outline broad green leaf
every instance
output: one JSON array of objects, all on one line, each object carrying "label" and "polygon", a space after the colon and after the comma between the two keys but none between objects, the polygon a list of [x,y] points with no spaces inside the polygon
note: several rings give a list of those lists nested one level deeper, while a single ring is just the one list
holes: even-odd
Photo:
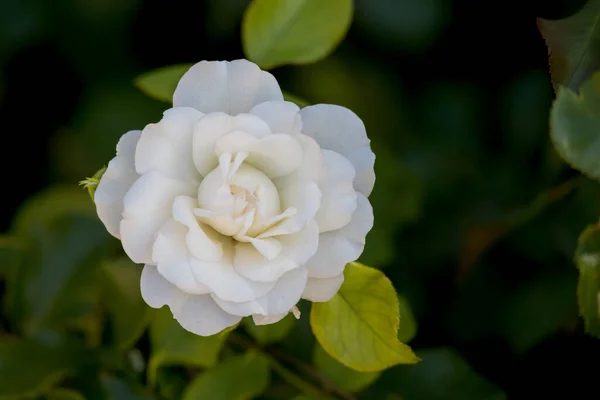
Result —
[{"label": "broad green leaf", "polygon": [[148,368],[148,376],[151,383],[155,384],[157,370],[160,366],[173,365],[180,365],[206,367],[211,367],[217,363],[219,354],[228,333],[220,333],[206,338],[187,331],[175,320],[167,306],[155,311],[155,315],[150,327],[151,353]]},{"label": "broad green leaf", "polygon": [[597,224],[587,227],[579,237],[577,249],[575,255],[575,261],[580,273],[577,293],[579,305],[579,313],[583,317],[585,324],[585,331],[591,335],[600,338],[600,228]]},{"label": "broad green leaf", "polygon": [[35,196],[24,205],[16,217],[13,230],[19,237],[28,241],[29,249],[25,255],[14,279],[8,312],[10,317],[17,326],[30,333],[45,327],[61,328],[68,326],[83,330],[91,341],[100,334],[99,318],[91,318],[97,307],[99,287],[96,283],[99,263],[112,251],[116,248],[117,242],[113,240],[97,217],[93,205],[85,193],[74,185],[69,188],[52,188]]},{"label": "broad green leaf", "polygon": [[169,103],[172,103],[173,94],[180,79],[184,74],[193,64],[189,63],[168,66],[153,70],[145,73],[135,78],[134,83],[143,93],[155,99]]},{"label": "broad green leaf", "polygon": [[370,385],[380,376],[380,372],[359,372],[345,366],[334,359],[330,356],[317,343],[313,353],[313,361],[316,368],[340,388],[346,391],[353,392],[360,392]]},{"label": "broad green leaf", "polygon": [[390,281],[381,271],[356,263],[351,263],[346,266],[344,274],[345,280],[339,291],[329,302],[313,304],[310,317],[311,327],[321,346],[334,358],[350,368],[364,372],[380,371],[397,364],[410,364],[418,362],[419,358],[414,354],[410,347],[400,342],[397,337],[400,321],[398,298]]},{"label": "broad green leaf", "polygon": [[574,168],[595,179],[600,179],[600,136],[600,72],[594,74],[592,78],[581,86],[579,95],[568,88],[563,87],[559,88],[556,99],[551,111],[551,136],[558,153]]},{"label": "broad green leaf", "polygon": [[247,332],[259,343],[265,345],[277,342],[286,337],[286,336],[295,325],[297,321],[295,320],[294,316],[290,313],[280,321],[274,324],[256,326],[250,317],[243,319],[243,324]]},{"label": "broad green leaf", "polygon": [[409,400],[417,399],[436,400],[506,400],[505,394],[498,388],[490,382],[478,375],[473,369],[461,356],[457,351],[451,348],[424,349],[420,353],[423,361],[417,365],[411,366],[399,366],[384,373],[381,379],[382,383],[394,388],[401,398]]},{"label": "broad green leaf", "polygon": [[222,400],[239,400],[255,398],[267,389],[269,382],[270,374],[268,362],[266,358],[256,351],[250,350],[246,354],[228,359],[220,363],[213,368],[199,375],[186,389],[183,396],[183,400],[209,399]]},{"label": "broad green leaf", "polygon": [[538,26],[548,45],[550,56],[550,64],[553,83],[556,90],[562,85],[576,91],[584,81],[588,80],[594,71],[600,67],[600,0],[589,0],[583,8],[573,15],[565,19],[555,20],[538,19]]},{"label": "broad green leaf", "polygon": [[122,258],[114,262],[104,263],[102,271],[102,291],[103,303],[106,307],[109,318],[113,342],[120,349],[124,350],[130,348],[142,334],[148,323],[151,310],[142,299],[139,288],[142,267],[135,264],[127,258]]},{"label": "broad green leaf", "polygon": [[36,398],[51,389],[67,377],[74,375],[83,364],[90,360],[78,342],[73,342],[62,337],[49,336],[49,340],[29,339],[22,339],[18,340],[6,337],[0,338],[0,399],[11,398]]},{"label": "broad green leaf", "polygon": [[404,297],[400,296],[398,298],[399,303],[400,319],[400,325],[398,331],[398,340],[403,343],[407,343],[411,341],[415,336],[417,332],[417,323],[416,321],[409,303]]},{"label": "broad green leaf", "polygon": [[353,11],[352,0],[254,0],[249,6],[245,12],[242,24],[242,40],[245,53],[248,59],[267,69],[286,64],[305,64],[317,61],[326,57],[341,41],[350,27]]}]

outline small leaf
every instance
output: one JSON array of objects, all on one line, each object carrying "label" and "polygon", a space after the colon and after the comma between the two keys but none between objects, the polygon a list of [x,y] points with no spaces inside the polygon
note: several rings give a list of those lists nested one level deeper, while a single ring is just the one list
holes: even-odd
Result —
[{"label": "small leaf", "polygon": [[570,89],[563,87],[559,88],[556,99],[552,108],[550,121],[551,129],[551,137],[558,152],[572,167],[595,179],[600,179],[600,159],[598,155],[600,151],[600,71],[581,87],[579,95]]},{"label": "small leaf", "polygon": [[315,367],[330,379],[330,380],[342,389],[351,392],[359,392],[366,388],[374,382],[380,376],[380,372],[359,372],[349,368],[341,364],[330,356],[317,343],[313,353],[313,360]]},{"label": "small leaf", "polygon": [[584,81],[588,80],[594,71],[600,67],[600,0],[589,0],[585,6],[572,16],[559,20],[538,19],[538,26],[549,48],[551,73],[554,87],[557,92],[560,86],[565,86],[576,91]]},{"label": "small leaf", "polygon": [[168,66],[153,70],[145,73],[135,78],[134,85],[138,88],[145,94],[150,97],[168,103],[172,103],[172,97],[175,90],[180,79],[184,74],[193,64],[189,63]]},{"label": "small leaf", "polygon": [[207,337],[199,336],[187,331],[175,320],[167,306],[155,311],[155,315],[150,327],[151,353],[148,368],[148,376],[151,383],[155,385],[157,370],[160,366],[173,365],[179,365],[209,367],[217,363],[219,354],[228,333],[221,333]]},{"label": "small leaf", "polygon": [[344,283],[337,294],[328,303],[313,303],[310,318],[312,329],[321,346],[334,358],[349,367],[361,372],[379,371],[397,364],[414,364],[420,360],[408,346],[400,342],[397,337],[400,322],[398,298],[392,284],[381,271],[356,263],[351,263],[346,266]]},{"label": "small leaf", "polygon": [[424,349],[421,354],[423,361],[416,366],[399,366],[384,373],[381,379],[382,383],[395,388],[402,399],[453,400],[505,400],[506,396],[494,385],[477,374],[473,369],[461,356],[457,351],[451,348]]},{"label": "small leaf", "polygon": [[130,348],[142,334],[148,323],[151,310],[142,299],[139,287],[141,272],[141,267],[133,263],[127,258],[123,258],[114,262],[104,264],[102,271],[102,295],[110,320],[110,324],[112,331],[112,336],[115,346],[123,350]]},{"label": "small leaf", "polygon": [[242,24],[242,40],[245,53],[248,59],[267,69],[286,64],[304,64],[314,62],[324,58],[341,42],[351,24],[353,9],[352,0],[254,0],[249,6],[245,12]]},{"label": "small leaf", "polygon": [[398,340],[403,343],[407,343],[411,341],[415,336],[417,332],[417,324],[410,305],[404,297],[400,296],[398,298],[399,303],[400,319],[400,325],[398,331]]},{"label": "small leaf", "polygon": [[575,261],[580,273],[577,293],[579,305],[579,311],[585,322],[585,331],[591,335],[600,338],[600,228],[598,225],[589,226],[583,231],[578,240],[578,244],[575,255]]},{"label": "small leaf", "polygon": [[296,321],[292,314],[290,313],[280,321],[274,324],[264,325],[255,325],[251,318],[247,318],[243,319],[243,324],[247,332],[259,343],[263,345],[271,344],[279,341],[286,337],[289,332],[295,325]]},{"label": "small leaf", "polygon": [[218,364],[214,368],[203,373],[190,384],[186,389],[182,400],[210,399],[229,400],[238,400],[255,398],[267,389],[270,376],[268,361],[264,356],[253,350],[249,350],[246,354],[228,359]]},{"label": "small leaf", "polygon": [[79,183],[83,188],[87,190],[93,202],[94,200],[94,195],[100,180],[106,170],[106,167],[103,167],[95,173],[92,177],[88,177],[84,180],[80,181]]}]

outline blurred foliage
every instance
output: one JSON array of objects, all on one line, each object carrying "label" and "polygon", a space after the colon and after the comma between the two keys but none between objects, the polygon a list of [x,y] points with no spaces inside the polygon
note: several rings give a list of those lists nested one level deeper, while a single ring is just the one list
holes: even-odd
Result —
[{"label": "blurred foliage", "polygon": [[[600,344],[584,332],[598,336],[598,218],[600,214],[600,185],[570,169],[561,156],[576,169],[597,179],[598,78],[591,75],[599,66],[598,0],[539,2],[539,10],[515,3],[497,5],[468,0],[356,0],[337,13],[315,1],[280,2],[289,14],[272,19],[258,11],[271,1],[248,0],[179,2],[169,7],[155,0],[66,1],[6,0],[0,2],[0,113],[7,135],[1,167],[5,173],[0,244],[0,399],[223,399],[256,398],[269,400],[368,399],[399,400],[542,398],[562,394],[567,398],[582,398],[597,389],[595,363],[600,355]],[[334,360],[310,332],[310,304],[300,303],[301,319],[289,317],[274,325],[258,327],[245,319],[238,329],[205,339],[183,331],[167,309],[150,310],[139,297],[139,267],[124,259],[119,243],[100,224],[88,195],[76,183],[108,163],[122,134],[160,119],[183,69],[161,71],[174,79],[167,85],[153,74],[156,68],[216,59],[239,59],[245,55],[272,69],[288,99],[298,104],[335,103],[351,108],[365,122],[376,156],[377,183],[371,197],[376,219],[360,262],[382,269],[399,294],[399,341],[409,342],[422,362],[378,372],[357,372]],[[536,17],[551,54],[552,76],[558,96],[554,104],[546,49],[532,17]],[[322,311],[335,305],[336,301],[315,306]],[[331,336],[325,346],[344,345]],[[379,295],[394,293],[388,283]],[[396,307],[396,297],[388,298],[387,307]],[[296,14],[297,24],[287,23]]]}]

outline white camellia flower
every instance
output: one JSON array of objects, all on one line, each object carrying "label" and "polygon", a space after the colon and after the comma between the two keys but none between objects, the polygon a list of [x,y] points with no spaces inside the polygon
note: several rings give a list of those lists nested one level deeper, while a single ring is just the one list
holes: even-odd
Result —
[{"label": "white camellia flower", "polygon": [[192,66],[180,80],[173,97],[173,105],[158,123],[149,124],[141,131],[131,131],[123,135],[117,146],[117,155],[110,162],[94,194],[98,215],[110,233],[121,240],[125,252],[136,263],[145,264],[141,279],[142,297],[153,308],[167,305],[180,325],[197,335],[212,335],[239,322],[242,317],[251,315],[256,324],[270,324],[278,321],[290,312],[297,314],[296,304],[302,298],[317,302],[329,301],[342,285],[345,265],[359,257],[364,248],[366,236],[373,224],[373,211],[367,198],[374,185],[374,156],[362,121],[345,107],[321,104],[299,109],[295,104],[285,101],[275,78],[247,60],[236,60],[229,62],[201,62]]}]

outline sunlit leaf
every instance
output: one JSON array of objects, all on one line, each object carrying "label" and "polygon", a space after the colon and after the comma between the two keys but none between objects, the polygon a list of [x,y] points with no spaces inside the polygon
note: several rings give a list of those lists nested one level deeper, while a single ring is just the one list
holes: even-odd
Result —
[{"label": "sunlit leaf", "polygon": [[398,299],[392,284],[381,271],[356,263],[349,263],[344,272],[345,279],[340,291],[327,303],[313,303],[310,319],[312,329],[320,344],[331,356],[345,365],[358,371],[379,371],[401,363],[415,364],[419,359],[408,346],[400,342],[397,337],[400,320]]},{"label": "sunlit leaf", "polygon": [[560,86],[565,86],[576,91],[584,81],[588,80],[594,71],[600,67],[600,23],[600,0],[589,0],[583,8],[573,15],[565,19],[555,20],[538,19],[538,26],[548,45],[550,56],[550,64],[553,83],[557,91]]},{"label": "sunlit leaf", "polygon": [[568,88],[563,87],[559,88],[551,113],[551,136],[558,153],[574,168],[595,179],[600,179],[600,136],[600,71],[581,86],[579,95]]},{"label": "sunlit leaf", "polygon": [[249,6],[244,15],[242,26],[242,40],[245,53],[248,59],[267,69],[286,64],[304,64],[314,62],[327,56],[341,41],[349,28],[352,18],[353,6],[351,0],[329,0],[325,2],[320,0],[254,0]]},{"label": "sunlit leaf", "polygon": [[586,228],[579,237],[577,249],[575,255],[575,261],[580,273],[577,293],[579,305],[579,313],[583,317],[585,324],[585,331],[594,336],[600,338],[600,228],[597,224]]},{"label": "sunlit leaf", "polygon": [[192,65],[191,63],[187,63],[168,66],[153,70],[145,73],[135,78],[134,83],[141,91],[150,97],[169,103],[172,103],[173,94],[180,79],[183,75]]},{"label": "sunlit leaf", "polygon": [[67,377],[75,375],[80,367],[86,362],[91,361],[78,342],[73,342],[61,337],[50,336],[49,340],[0,338],[0,398],[36,398],[51,389]]},{"label": "sunlit leaf", "polygon": [[102,271],[102,296],[109,316],[114,344],[121,349],[126,349],[132,346],[142,334],[149,321],[150,309],[142,299],[139,288],[142,267],[135,264],[125,257],[114,262],[104,263]]},{"label": "sunlit leaf", "polygon": [[411,366],[399,366],[385,372],[380,381],[388,384],[404,399],[451,400],[503,400],[507,397],[494,385],[477,374],[473,368],[465,361],[457,351],[451,348],[424,349],[420,353],[423,361],[417,365]]},{"label": "sunlit leaf", "polygon": [[148,368],[148,375],[150,382],[155,383],[157,370],[160,366],[171,365],[181,365],[207,367],[216,365],[220,351],[228,333],[221,333],[207,337],[199,336],[187,331],[175,320],[167,306],[155,311],[155,315],[150,327],[151,351]]},{"label": "sunlit leaf", "polygon": [[334,359],[330,356],[317,344],[314,349],[313,358],[314,364],[318,370],[326,376],[335,384],[343,390],[351,392],[357,392],[361,391],[373,383],[379,376],[381,372],[359,372],[345,366]]},{"label": "sunlit leaf", "polygon": [[261,325],[255,325],[251,318],[246,318],[243,320],[243,324],[247,332],[258,342],[265,345],[277,342],[283,339],[295,325],[297,321],[296,320],[291,313],[275,324]]},{"label": "sunlit leaf", "polygon": [[199,375],[186,389],[183,396],[183,400],[209,399],[230,400],[238,400],[255,398],[267,389],[269,382],[270,375],[268,361],[258,352],[251,350],[245,354],[228,359],[220,363],[213,368]]}]

